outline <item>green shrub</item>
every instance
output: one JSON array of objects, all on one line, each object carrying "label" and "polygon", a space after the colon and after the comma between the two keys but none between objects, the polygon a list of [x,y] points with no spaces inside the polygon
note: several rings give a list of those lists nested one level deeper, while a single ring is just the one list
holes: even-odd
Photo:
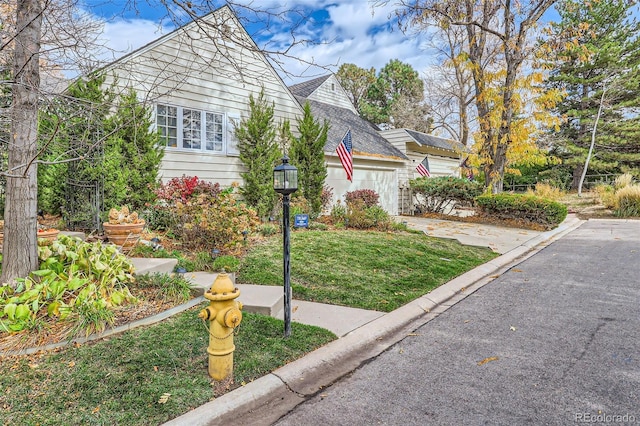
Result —
[{"label": "green shrub", "polygon": [[390,229],[392,224],[391,218],[386,211],[379,206],[375,205],[368,207],[362,199],[357,199],[352,201],[348,204],[347,223],[346,221],[348,227],[359,229],[374,229],[382,231]]},{"label": "green shrub", "polygon": [[158,201],[149,209],[142,210],[142,216],[145,220],[146,225],[150,230],[164,231],[168,230],[175,226],[177,219],[172,211],[164,201]]},{"label": "green shrub", "polygon": [[565,166],[556,166],[552,168],[540,172],[538,176],[538,183],[545,183],[553,187],[557,188],[561,190],[566,190],[570,189],[572,180],[573,179],[571,170]]},{"label": "green shrub", "polygon": [[416,203],[416,207],[422,212],[427,212],[442,213],[449,212],[460,206],[472,206],[476,197],[482,193],[482,186],[477,182],[466,179],[454,177],[439,177],[435,178],[422,177],[408,181],[413,192]]},{"label": "green shrub", "polygon": [[347,207],[339,202],[332,207],[330,215],[330,221],[335,225],[339,223],[343,223],[347,217]]},{"label": "green shrub", "polygon": [[529,223],[540,225],[548,229],[554,228],[566,218],[567,212],[567,207],[558,202],[530,195],[506,193],[491,195],[483,195],[476,198],[476,202],[481,209],[482,213],[488,215],[504,220],[522,220]]},{"label": "green shrub", "polygon": [[614,214],[619,217],[640,217],[640,185],[628,185],[623,187],[615,192],[615,207]]},{"label": "green shrub", "polygon": [[258,233],[266,237],[274,235],[278,233],[279,227],[271,223],[263,223],[258,226]]},{"label": "green shrub", "polygon": [[113,323],[113,308],[128,302],[135,303],[137,299],[132,296],[127,285],[133,284],[133,267],[129,260],[113,244],[105,245],[99,242],[89,243],[82,241],[78,238],[61,235],[50,245],[38,247],[40,269],[31,273],[29,277],[19,280],[16,290],[7,285],[0,286],[0,331],[16,332],[36,327],[44,322],[46,318],[54,318],[61,321],[66,320],[75,322],[74,332],[83,331],[87,334],[103,330],[109,324]]}]

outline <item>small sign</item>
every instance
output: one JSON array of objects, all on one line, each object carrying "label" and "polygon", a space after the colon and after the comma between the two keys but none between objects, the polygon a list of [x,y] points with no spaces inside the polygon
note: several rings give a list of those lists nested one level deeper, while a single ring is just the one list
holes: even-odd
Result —
[{"label": "small sign", "polygon": [[299,228],[308,228],[309,224],[309,215],[307,214],[296,214],[294,217],[294,227]]}]

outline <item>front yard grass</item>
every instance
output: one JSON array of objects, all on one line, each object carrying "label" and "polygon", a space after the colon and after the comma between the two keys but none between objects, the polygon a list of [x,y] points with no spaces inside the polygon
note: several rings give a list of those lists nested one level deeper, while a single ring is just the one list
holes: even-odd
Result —
[{"label": "front yard grass", "polygon": [[[202,320],[197,317],[198,310],[193,309],[150,327],[140,328],[95,343],[66,349],[59,352],[23,357],[0,358],[0,425],[156,425],[178,416],[213,399],[216,395],[207,372],[207,359],[208,332]],[[333,334],[321,328],[293,323],[291,338],[283,339],[283,321],[260,315],[246,313],[235,337],[234,372],[235,388],[256,379],[335,339]],[[170,394],[165,403],[158,402],[164,394]]]},{"label": "front yard grass", "polygon": [[[211,400],[221,391],[208,378],[206,349],[209,338],[205,323],[197,317],[196,308],[155,325],[138,329],[94,343],[26,357],[0,357],[0,424],[43,425],[60,425],[88,424],[149,425],[163,423]],[[432,238],[420,233],[395,233],[352,231],[296,231],[291,234],[292,285],[295,298],[389,312],[497,255],[488,249],[464,246],[455,241]],[[335,339],[332,333],[320,328],[293,323],[291,338],[283,339],[283,321],[246,312],[235,339],[236,346],[234,376],[235,388],[256,379]],[[237,281],[282,286],[282,237],[271,237],[251,248],[242,261]]]},{"label": "front yard grass", "polygon": [[[297,231],[291,233],[291,284],[294,298],[303,300],[389,312],[427,293],[438,286],[467,271],[498,256],[487,248],[465,246],[456,241],[429,237],[421,233],[405,233],[349,231]],[[282,237],[270,239],[251,248],[242,261],[237,278],[238,282],[267,285],[283,285],[282,261]]]}]

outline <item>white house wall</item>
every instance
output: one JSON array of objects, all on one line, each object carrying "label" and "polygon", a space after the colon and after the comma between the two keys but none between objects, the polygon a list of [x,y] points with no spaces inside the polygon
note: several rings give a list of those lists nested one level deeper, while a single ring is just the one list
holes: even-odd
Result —
[{"label": "white house wall", "polygon": [[[211,39],[216,36],[193,35],[201,31],[198,26],[190,25],[145,47],[124,58],[107,68],[107,85],[115,81],[118,88],[124,89],[133,88],[138,92],[139,98],[154,106],[158,103],[224,114],[226,144],[233,133],[232,122],[249,116],[249,95],[257,97],[263,87],[268,101],[274,103],[274,122],[279,123],[285,119],[293,121],[302,113],[300,106],[259,51],[245,47],[252,43],[242,28],[238,27],[237,20],[226,18],[227,31],[233,31],[233,37],[242,38],[246,44],[241,45],[228,42],[213,43]],[[195,176],[227,186],[234,182],[241,182],[242,164],[233,150],[215,153],[167,148],[161,167],[160,174],[163,181],[184,175]],[[228,13],[228,9],[224,8],[215,13]],[[217,19],[214,15],[207,19]]]},{"label": "white house wall", "polygon": [[[457,158],[445,157],[431,154],[427,154],[429,163],[430,173],[432,177],[451,176],[459,177],[459,170],[460,160]],[[409,151],[407,155],[409,159],[407,170],[408,178],[413,179],[420,177],[419,173],[415,169],[423,160],[426,154]]]},{"label": "white house wall", "polygon": [[332,75],[320,85],[312,94],[308,96],[308,99],[343,108],[349,109],[358,115],[358,112],[352,103],[346,92],[339,83],[335,75]]},{"label": "white house wall", "polygon": [[394,146],[406,155],[407,153],[407,147],[408,135],[404,128],[399,129],[389,129],[384,131],[378,132]]},{"label": "white house wall", "polygon": [[382,208],[390,214],[394,215],[398,215],[398,170],[403,169],[403,163],[390,161],[386,162],[375,160],[355,157],[354,162],[354,167],[353,182],[346,180],[346,174],[337,156],[332,156],[326,155],[325,158],[327,162],[327,177],[325,184],[333,189],[333,194],[332,205],[339,201],[344,204],[346,193],[361,189],[371,189],[377,192],[379,196],[379,203]]}]

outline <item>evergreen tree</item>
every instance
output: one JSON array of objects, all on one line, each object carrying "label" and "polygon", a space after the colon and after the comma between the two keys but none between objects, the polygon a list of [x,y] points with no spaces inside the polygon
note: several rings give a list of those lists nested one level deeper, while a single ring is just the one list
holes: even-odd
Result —
[{"label": "evergreen tree", "polygon": [[589,172],[621,174],[628,171],[640,178],[640,119],[638,115],[640,104],[640,26],[631,11],[635,3],[623,0],[585,2],[578,0],[564,0],[556,6],[562,20],[552,26],[550,36],[546,45],[554,60],[546,65],[552,69],[549,84],[566,92],[567,96],[556,108],[557,114],[568,118],[559,131],[556,151],[573,170],[573,187],[577,188],[591,141],[594,125],[601,102],[603,110],[596,129],[596,143],[593,156],[589,164]]},{"label": "evergreen tree", "polygon": [[[427,117],[427,109],[424,103],[424,84],[419,75],[410,65],[394,59],[384,66],[376,79],[368,88],[366,96],[359,109],[364,118],[376,124],[384,124],[392,128],[398,128],[409,127],[419,131],[429,132],[429,121]],[[413,106],[409,109],[403,108],[406,104]]]},{"label": "evergreen tree", "polygon": [[104,88],[104,76],[95,75],[86,80],[80,79],[71,85],[63,97],[53,101],[40,115],[41,138],[40,142],[43,152],[40,157],[44,162],[38,169],[38,205],[46,212],[59,213],[66,203],[65,184],[68,179],[83,182],[97,182],[103,196],[102,204],[105,209],[126,204],[133,209],[139,209],[155,199],[153,189],[157,185],[158,173],[164,150],[160,147],[158,134],[152,131],[151,110],[139,103],[135,92],[131,91],[118,97],[108,88]]},{"label": "evergreen tree", "polygon": [[65,184],[68,179],[85,182],[101,181],[104,174],[102,163],[103,159],[102,142],[105,132],[104,128],[114,97],[110,90],[102,88],[106,77],[98,75],[93,75],[87,79],[78,79],[70,86],[62,97],[54,100],[40,115],[39,145],[42,152],[39,159],[43,162],[38,169],[38,205],[43,210],[52,213],[59,213],[65,204]]},{"label": "evergreen tree", "polygon": [[152,131],[151,110],[137,100],[136,92],[133,90],[119,97],[117,110],[109,119],[106,126],[110,135],[106,142],[104,164],[105,174],[105,188],[109,182],[113,192],[108,192],[110,200],[105,194],[105,206],[116,206],[127,204],[133,209],[143,209],[145,205],[154,201],[156,197],[153,190],[158,186],[158,174],[164,151],[159,142],[159,133]]},{"label": "evergreen tree", "polygon": [[252,94],[249,101],[250,113],[248,118],[243,119],[235,131],[240,155],[240,159],[246,168],[246,172],[241,173],[244,182],[240,191],[248,205],[255,208],[260,218],[267,218],[273,210],[278,196],[273,189],[273,170],[281,155],[276,139],[277,129],[273,122],[274,118],[274,103],[269,104],[265,97],[263,89],[256,99]]},{"label": "evergreen tree", "polygon": [[301,193],[311,205],[313,215],[319,215],[322,207],[322,194],[323,188],[327,175],[327,171],[324,159],[324,148],[327,138],[327,134],[329,126],[326,121],[322,124],[315,120],[314,121],[308,101],[304,106],[304,112],[302,118],[298,120],[298,129],[301,136],[292,138],[291,146],[289,152],[291,163],[298,168],[298,184]]}]

